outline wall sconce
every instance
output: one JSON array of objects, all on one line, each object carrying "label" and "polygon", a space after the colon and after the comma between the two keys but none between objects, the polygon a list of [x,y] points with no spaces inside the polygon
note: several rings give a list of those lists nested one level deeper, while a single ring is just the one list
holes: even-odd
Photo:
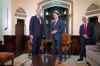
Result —
[{"label": "wall sconce", "polygon": [[65,10],[64,13],[65,16],[67,14]]},{"label": "wall sconce", "polygon": [[47,13],[46,11],[46,15],[49,15],[48,11]]}]

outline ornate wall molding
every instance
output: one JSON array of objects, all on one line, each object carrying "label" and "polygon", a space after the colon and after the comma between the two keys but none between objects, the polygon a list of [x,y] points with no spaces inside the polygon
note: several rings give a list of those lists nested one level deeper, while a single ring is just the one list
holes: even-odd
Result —
[{"label": "ornate wall molding", "polygon": [[58,6],[66,8],[69,8],[70,6],[71,0],[58,0],[60,1],[56,0],[45,0],[43,1],[39,4],[43,7],[42,8],[46,9],[51,7]]},{"label": "ornate wall molding", "polygon": [[86,15],[89,16],[87,15],[99,14],[100,12],[100,6],[97,5],[93,3],[87,8]]},{"label": "ornate wall molding", "polygon": [[15,16],[18,17],[26,17],[27,16],[26,13],[24,9],[20,7],[20,8],[17,9],[15,13]]}]

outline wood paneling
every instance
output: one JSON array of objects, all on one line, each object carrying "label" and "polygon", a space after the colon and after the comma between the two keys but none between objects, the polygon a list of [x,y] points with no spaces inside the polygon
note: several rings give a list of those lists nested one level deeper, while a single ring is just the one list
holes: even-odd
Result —
[{"label": "wood paneling", "polygon": [[80,50],[80,41],[79,37],[81,36],[77,35],[72,35],[71,38],[72,42],[71,51],[72,49],[72,54],[79,54]]},{"label": "wood paneling", "polygon": [[[6,50],[15,52],[16,50],[17,48],[18,50],[18,46],[16,49],[16,36],[14,35],[5,35],[4,38],[4,44],[6,45],[2,46],[2,49],[0,45],[0,50]],[[77,35],[78,36],[73,35],[71,36],[72,44],[71,48],[72,54],[78,54],[80,50],[80,42],[79,44],[80,40],[79,42],[79,36]],[[25,44],[23,44],[24,46],[29,38],[29,36],[24,36],[24,38]],[[25,48],[26,50],[25,45],[24,48],[20,51],[24,52]]]},{"label": "wood paneling", "polygon": [[[28,40],[28,36],[24,36],[23,39],[24,37],[24,44],[21,45],[24,45],[20,47],[16,47],[16,36],[14,35],[5,35],[4,38],[4,44],[1,50],[9,51],[14,52],[17,54],[19,52],[20,52],[20,55],[23,51],[24,53],[26,41]],[[18,51],[15,50],[20,49],[18,48],[22,48]]]}]

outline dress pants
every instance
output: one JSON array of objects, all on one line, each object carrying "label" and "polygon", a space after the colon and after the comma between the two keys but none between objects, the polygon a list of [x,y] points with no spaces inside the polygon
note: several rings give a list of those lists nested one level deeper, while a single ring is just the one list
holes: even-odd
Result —
[{"label": "dress pants", "polygon": [[41,66],[41,61],[42,63],[41,58],[41,57],[39,53],[40,46],[41,42],[41,38],[39,37],[37,37],[33,39],[32,42],[32,65],[35,66]]},{"label": "dress pants", "polygon": [[80,53],[80,59],[83,59],[83,57],[86,57],[86,49],[84,44],[83,44],[79,47],[81,48]]},{"label": "dress pants", "polygon": [[55,40],[54,51],[54,55],[59,58],[60,61],[62,61],[62,52],[60,51],[61,45],[61,39],[57,40]]},{"label": "dress pants", "polygon": [[79,40],[81,40],[80,43],[81,43],[80,48],[80,59],[83,59],[83,57],[86,57],[86,48],[87,40],[82,38]]}]

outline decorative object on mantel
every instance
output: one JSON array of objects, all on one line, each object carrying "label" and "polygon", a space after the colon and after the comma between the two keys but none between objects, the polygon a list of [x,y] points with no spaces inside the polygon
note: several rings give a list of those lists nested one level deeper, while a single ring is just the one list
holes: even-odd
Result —
[{"label": "decorative object on mantel", "polygon": [[96,14],[100,13],[100,6],[93,3],[87,8],[86,16],[87,15],[88,16],[89,15]]},{"label": "decorative object on mantel", "polygon": [[26,17],[26,15],[27,17],[26,12],[23,8],[19,7],[16,11],[15,16],[18,17]]}]

